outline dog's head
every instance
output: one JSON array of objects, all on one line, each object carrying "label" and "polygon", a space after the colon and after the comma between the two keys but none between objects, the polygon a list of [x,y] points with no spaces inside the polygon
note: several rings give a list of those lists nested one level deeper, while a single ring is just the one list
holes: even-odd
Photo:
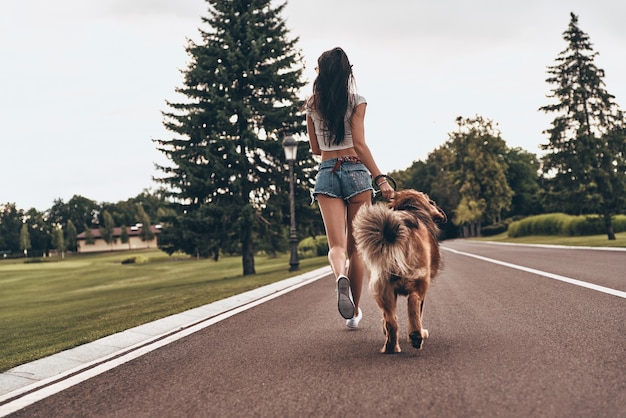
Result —
[{"label": "dog's head", "polygon": [[447,216],[427,194],[413,189],[407,189],[396,192],[394,199],[389,203],[389,207],[394,210],[419,212],[424,214],[434,221],[444,223],[447,221]]}]

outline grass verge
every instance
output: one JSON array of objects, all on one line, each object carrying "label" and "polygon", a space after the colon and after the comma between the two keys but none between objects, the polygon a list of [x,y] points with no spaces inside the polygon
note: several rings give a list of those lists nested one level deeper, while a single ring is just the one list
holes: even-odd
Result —
[{"label": "grass verge", "polygon": [[[326,256],[300,260],[300,272],[289,272],[289,254],[273,257],[259,256],[255,258],[256,275],[242,276],[241,257],[224,257],[219,261],[191,259],[187,256],[171,257],[158,250],[143,250],[74,256],[35,263],[26,263],[22,260],[0,260],[0,371],[5,371],[17,365],[31,361],[146,323],[299,274],[328,265]],[[141,263],[121,264],[132,256],[141,259]]]},{"label": "grass verge", "polygon": [[498,235],[488,237],[472,238],[474,240],[482,241],[505,242],[509,243],[532,244],[556,245],[575,246],[608,247],[626,247],[626,232],[616,233],[616,240],[609,241],[606,234],[602,235],[584,236],[526,236],[515,238],[509,238],[506,232]]}]

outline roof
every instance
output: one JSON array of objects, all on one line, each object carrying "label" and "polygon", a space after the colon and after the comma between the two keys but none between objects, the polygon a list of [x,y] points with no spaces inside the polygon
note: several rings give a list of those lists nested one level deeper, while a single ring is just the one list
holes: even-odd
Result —
[{"label": "roof", "polygon": [[[126,230],[129,237],[136,236],[140,236],[142,229],[142,227],[139,223],[138,226],[126,227]],[[90,230],[93,238],[96,239],[101,238],[100,228],[95,228]],[[113,227],[113,237],[121,237],[122,231],[122,227]],[[150,225],[150,230],[155,234],[160,234],[160,225]],[[82,239],[86,239],[86,231],[77,235],[78,240]]]}]

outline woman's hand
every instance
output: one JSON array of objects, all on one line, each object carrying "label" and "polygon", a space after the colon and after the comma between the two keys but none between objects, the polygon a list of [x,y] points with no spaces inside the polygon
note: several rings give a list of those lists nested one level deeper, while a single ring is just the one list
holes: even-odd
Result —
[{"label": "woman's hand", "polygon": [[388,182],[384,181],[381,181],[379,185],[380,190],[383,196],[386,200],[391,200],[394,198],[395,194],[395,190],[390,186]]}]

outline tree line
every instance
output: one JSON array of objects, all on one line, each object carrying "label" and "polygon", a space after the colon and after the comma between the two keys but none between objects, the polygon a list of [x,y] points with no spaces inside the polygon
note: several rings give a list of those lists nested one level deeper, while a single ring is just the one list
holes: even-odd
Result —
[{"label": "tree line", "polygon": [[[166,156],[170,164],[157,167],[160,174],[155,180],[162,188],[155,194],[146,193],[124,202],[100,205],[77,195],[66,204],[59,201],[46,213],[20,212],[8,203],[0,214],[0,248],[20,248],[20,231],[27,222],[33,244],[36,228],[44,228],[39,241],[51,244],[55,226],[68,233],[72,224],[78,233],[88,227],[105,227],[107,211],[115,225],[128,225],[140,218],[139,206],[153,222],[162,225],[158,246],[167,253],[183,252],[194,256],[218,259],[221,254],[241,254],[243,274],[255,274],[254,256],[260,252],[271,254],[287,250],[289,238],[289,171],[280,142],[287,134],[303,134],[306,130],[299,90],[303,87],[303,58],[297,47],[298,38],[291,38],[281,15],[285,5],[273,6],[271,0],[208,0],[208,17],[202,19],[208,29],[200,29],[201,41],[187,43],[189,62],[183,73],[183,85],[175,90],[187,98],[182,102],[166,102],[168,110],[163,112],[164,124],[174,137],[153,140],[158,150]],[[604,220],[609,240],[615,238],[610,221],[615,214],[624,212],[626,205],[626,137],[624,115],[603,83],[604,71],[594,66],[595,55],[588,36],[578,27],[578,17],[572,13],[570,23],[563,35],[567,45],[547,71],[551,102],[538,110],[554,115],[553,123],[544,132],[548,138],[542,158],[519,148],[508,148],[496,122],[480,115],[456,118],[456,127],[444,144],[407,169],[391,173],[401,187],[417,188],[428,193],[451,217],[445,231],[446,237],[479,235],[505,229],[508,220],[557,210],[573,214],[600,214]],[[306,142],[301,141],[294,166],[296,214],[299,238],[324,234],[321,218],[310,197],[317,165]],[[63,236],[70,244],[71,235]]]},{"label": "tree line", "polygon": [[624,115],[603,82],[604,71],[596,67],[594,60],[596,56],[588,35],[579,28],[577,15],[571,13],[568,28],[562,35],[568,46],[556,57],[556,64],[549,66],[547,82],[552,87],[548,97],[554,101],[538,109],[554,116],[551,126],[544,131],[549,141],[541,147],[547,152],[540,158],[521,149],[508,149],[493,121],[478,117],[457,119],[457,131],[450,133],[446,143],[429,154],[425,162],[418,161],[405,172],[398,173],[404,187],[413,187],[426,191],[451,214],[455,229],[447,231],[449,235],[480,236],[483,224],[497,231],[506,229],[503,218],[514,219],[534,214],[558,212],[575,215],[600,215],[609,241],[616,239],[612,223],[614,216],[626,211],[626,125]]},{"label": "tree line", "polygon": [[[303,65],[296,38],[290,38],[281,15],[285,4],[273,8],[271,1],[209,0],[209,17],[203,19],[210,29],[201,31],[201,42],[187,45],[190,62],[184,73],[184,85],[176,90],[188,99],[183,103],[168,103],[170,110],[164,113],[164,124],[176,137],[154,141],[172,165],[159,167],[164,175],[157,180],[165,186],[175,205],[163,228],[163,249],[217,257],[221,251],[239,252],[242,256],[243,274],[254,274],[254,254],[258,249],[280,250],[286,248],[288,227],[287,173],[279,142],[288,133],[297,134],[305,132],[302,102],[298,97]],[[605,88],[603,71],[594,65],[595,54],[588,36],[578,27],[578,17],[572,13],[570,24],[562,36],[568,45],[548,69],[551,103],[538,110],[555,115],[552,125],[545,132],[550,141],[542,147],[547,153],[541,158],[520,149],[509,149],[493,121],[480,116],[457,118],[457,131],[450,133],[449,141],[431,153],[425,162],[418,161],[405,171],[397,172],[401,187],[414,187],[430,193],[452,216],[452,228],[446,231],[448,235],[478,236],[486,228],[500,227],[505,219],[554,210],[580,214],[599,214],[604,218],[608,239],[615,239],[610,220],[625,207],[626,176],[624,115]],[[301,235],[323,232],[317,211],[307,206],[316,166],[307,145],[302,144],[295,167],[297,210],[296,218]]]},{"label": "tree line", "polygon": [[168,205],[162,193],[145,190],[135,197],[115,203],[100,203],[80,195],[76,195],[66,202],[57,198],[50,209],[40,211],[34,208],[24,210],[17,207],[16,203],[0,204],[0,257],[34,257],[49,256],[52,250],[61,253],[68,251],[73,252],[77,250],[77,236],[85,231],[86,244],[94,243],[91,230],[98,229],[102,238],[108,243],[114,240],[113,227],[121,227],[122,233],[120,239],[125,240],[124,233],[126,228],[140,223],[147,227],[141,228],[141,240],[152,240],[153,234],[149,226],[158,223],[158,219],[166,213]]}]

